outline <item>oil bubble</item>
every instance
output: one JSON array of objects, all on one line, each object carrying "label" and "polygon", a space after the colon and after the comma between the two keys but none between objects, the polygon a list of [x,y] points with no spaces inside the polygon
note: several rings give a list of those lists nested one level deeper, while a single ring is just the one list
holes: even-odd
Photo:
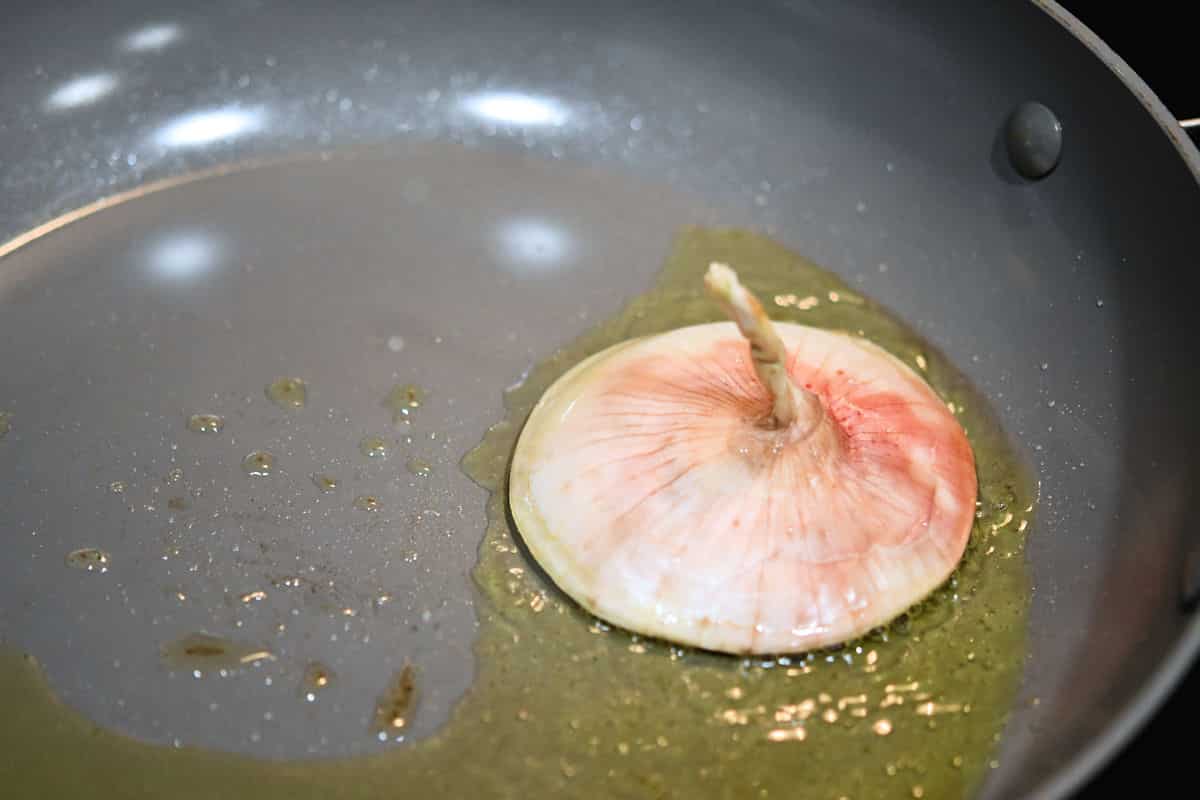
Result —
[{"label": "oil bubble", "polygon": [[307,400],[307,385],[305,381],[299,378],[291,377],[280,377],[266,387],[266,396],[277,405],[283,408],[298,409],[305,407]]},{"label": "oil bubble", "polygon": [[244,472],[248,475],[255,477],[265,477],[274,474],[276,467],[276,460],[274,455],[266,451],[258,450],[251,452],[243,459],[242,466]]}]

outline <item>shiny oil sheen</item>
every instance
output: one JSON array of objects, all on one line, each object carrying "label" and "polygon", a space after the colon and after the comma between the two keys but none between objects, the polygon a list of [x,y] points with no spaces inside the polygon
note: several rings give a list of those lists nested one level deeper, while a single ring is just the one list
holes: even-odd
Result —
[{"label": "shiny oil sheen", "polygon": [[[270,798],[295,795],[380,796],[492,796],[837,797],[960,797],[969,794],[986,771],[1013,699],[1022,666],[1030,588],[1022,551],[1033,520],[1034,489],[984,401],[946,360],[908,328],[840,280],[764,237],[740,230],[684,229],[654,287],[538,365],[504,397],[507,414],[462,461],[469,476],[489,490],[488,525],[473,575],[480,592],[476,679],[445,727],[430,738],[380,755],[330,761],[280,764],[202,750],[153,747],[98,730],[51,699],[32,660],[10,653],[0,663],[4,701],[13,719],[0,732],[0,746],[23,770],[7,779],[13,789],[126,796],[132,788],[162,796],[195,797],[224,793]],[[951,581],[899,622],[841,648],[802,656],[747,660],[680,649],[613,630],[582,612],[555,589],[528,558],[506,515],[504,473],[522,421],[546,387],[580,359],[623,339],[719,318],[719,312],[700,290],[699,278],[710,259],[735,264],[747,286],[764,298],[773,317],[858,333],[920,369],[962,422],[976,453],[981,502],[968,551]],[[55,753],[72,753],[73,770],[59,770]]]}]

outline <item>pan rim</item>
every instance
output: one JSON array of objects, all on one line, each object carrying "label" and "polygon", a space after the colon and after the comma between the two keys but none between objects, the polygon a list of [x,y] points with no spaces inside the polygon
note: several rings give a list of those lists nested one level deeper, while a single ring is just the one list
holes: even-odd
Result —
[{"label": "pan rim", "polygon": [[1059,4],[1058,0],[1029,0],[1035,6],[1048,15],[1087,48],[1122,82],[1149,113],[1175,147],[1196,180],[1200,184],[1200,151],[1187,133],[1154,92],[1129,65],[1085,24]]},{"label": "pan rim", "polygon": [[[1028,797],[1055,800],[1068,797],[1082,787],[1132,742],[1173,692],[1196,660],[1200,647],[1200,616],[1196,616],[1187,625],[1184,632],[1152,675],[1137,691],[1104,732],[1094,738],[1053,774],[1035,787]],[[1151,88],[1132,70],[1128,64],[1087,26],[1055,0],[1030,0],[1037,8],[1048,15],[1094,54],[1125,86],[1149,113],[1171,142],[1196,181],[1200,185],[1200,151]]]}]

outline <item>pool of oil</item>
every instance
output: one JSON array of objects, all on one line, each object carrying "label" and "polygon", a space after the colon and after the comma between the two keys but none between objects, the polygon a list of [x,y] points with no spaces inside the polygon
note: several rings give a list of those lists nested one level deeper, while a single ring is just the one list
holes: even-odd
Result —
[{"label": "pool of oil", "polygon": [[[504,395],[504,413],[461,463],[472,479],[489,491],[486,531],[475,555],[476,672],[469,688],[431,737],[409,739],[410,725],[421,720],[437,677],[395,652],[391,678],[366,689],[363,733],[403,744],[373,755],[312,761],[267,761],[183,743],[157,746],[104,730],[54,699],[34,658],[7,651],[0,658],[0,688],[7,711],[0,738],[5,754],[0,781],[24,796],[283,796],[676,797],[967,797],[990,767],[1022,668],[1029,589],[1023,551],[1034,508],[1034,489],[983,399],[955,368],[908,327],[833,276],[766,237],[741,230],[691,227],[675,236],[670,257],[647,292],[538,363]],[[776,318],[845,330],[877,342],[922,372],[962,422],[976,451],[981,499],[968,551],[951,581],[898,622],[847,646],[816,653],[745,659],[688,650],[614,630],[584,613],[557,591],[525,554],[506,513],[505,471],[522,421],[545,388],[577,361],[619,340],[721,317],[701,290],[700,277],[711,259],[731,263]],[[195,658],[271,653],[277,648],[246,649],[248,640],[183,637],[161,651],[166,661],[198,670],[193,660],[177,661],[180,641],[207,644]],[[361,516],[378,517],[399,501],[409,512],[420,507],[411,500],[352,492],[340,501]],[[280,574],[269,581],[279,595],[307,596],[326,585],[308,575]],[[335,425],[346,449],[346,465],[362,462],[352,424]],[[327,597],[321,613],[354,619],[359,608]],[[343,679],[297,703],[320,707],[326,693],[347,686]],[[307,670],[290,681],[290,694],[308,694]],[[303,468],[306,497],[328,497]],[[361,530],[369,536],[396,538],[396,526]],[[371,609],[389,606],[392,595],[379,592]],[[224,468],[235,482],[239,464],[228,456]],[[251,662],[222,668],[245,673],[260,666]],[[499,383],[477,389],[499,394]],[[429,621],[429,611],[408,619]]]},{"label": "pool of oil", "polygon": [[[669,796],[960,797],[969,795],[990,767],[1024,664],[1029,592],[1023,545],[1035,511],[1036,487],[983,399],[948,361],[901,321],[833,275],[762,235],[743,230],[690,228],[682,233],[653,288],[544,362],[505,396],[509,414],[463,462],[471,475],[492,491],[490,525],[476,576],[508,629],[481,646],[482,659],[519,660],[533,639],[539,653],[526,670],[549,676],[517,711],[550,718],[552,727],[589,731],[591,738],[563,734],[563,777],[578,779],[587,764],[591,791]],[[723,318],[702,287],[701,277],[711,260],[734,264],[746,286],[762,298],[772,318],[844,331],[878,343],[922,373],[962,423],[975,451],[980,488],[976,520],[966,554],[950,581],[900,619],[856,642],[815,653],[752,660],[695,652],[607,628],[559,594],[525,552],[506,509],[506,469],[520,426],[542,393],[571,366],[618,341]],[[600,745],[602,731],[617,739],[615,754]],[[558,683],[561,700],[546,703]]]}]

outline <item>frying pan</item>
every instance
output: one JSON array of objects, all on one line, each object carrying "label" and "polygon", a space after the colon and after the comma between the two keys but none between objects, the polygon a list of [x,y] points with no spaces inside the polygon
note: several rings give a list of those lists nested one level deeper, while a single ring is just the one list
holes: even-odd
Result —
[{"label": "frying pan", "polygon": [[[1102,43],[1053,2],[685,4],[479,1],[321,4],[218,0],[196,11],[137,1],[22,10],[0,27],[0,240],[0,409],[11,412],[13,429],[0,443],[0,640],[37,656],[56,695],[97,723],[142,738],[273,756],[340,755],[372,749],[352,715],[280,717],[249,738],[273,701],[258,683],[218,682],[207,696],[224,711],[204,714],[162,668],[154,645],[173,633],[220,622],[231,631],[286,623],[280,653],[309,646],[357,685],[387,681],[385,652],[410,651],[432,679],[415,738],[435,730],[471,681],[475,599],[467,577],[483,527],[483,494],[454,465],[501,414],[500,392],[528,366],[645,287],[679,224],[701,222],[762,227],[892,307],[953,359],[987,395],[1038,473],[1042,506],[1027,552],[1034,588],[1025,679],[983,795],[1062,797],[1093,773],[1151,714],[1200,647],[1200,626],[1187,610],[1199,543],[1188,527],[1197,462],[1194,223],[1200,216],[1200,156],[1146,86]],[[305,464],[339,463],[392,381],[410,377],[435,391],[415,435],[438,480],[418,486],[373,466],[345,470],[397,508],[454,508],[453,514],[388,520],[413,533],[405,549],[333,507],[293,508],[307,472],[283,475],[272,504],[227,483],[244,450],[265,442]],[[1064,144],[1055,170],[1037,181],[1016,174],[1004,146],[1005,121],[1024,101],[1042,102],[1061,122]],[[254,615],[229,601],[311,547],[331,588],[322,600]],[[222,523],[169,521],[151,484],[176,466],[224,515]],[[323,423],[281,422],[261,400],[266,379],[304,373]],[[387,587],[406,558],[415,562],[395,609],[362,616],[352,637],[327,608],[368,602],[361,587]],[[65,579],[61,555],[79,545],[80,531],[114,558],[108,574]],[[348,148],[371,152],[336,180],[317,159],[247,171],[230,166]],[[228,415],[234,443],[183,438],[181,415],[202,406]],[[453,211],[421,216],[411,210],[439,191]]]}]

